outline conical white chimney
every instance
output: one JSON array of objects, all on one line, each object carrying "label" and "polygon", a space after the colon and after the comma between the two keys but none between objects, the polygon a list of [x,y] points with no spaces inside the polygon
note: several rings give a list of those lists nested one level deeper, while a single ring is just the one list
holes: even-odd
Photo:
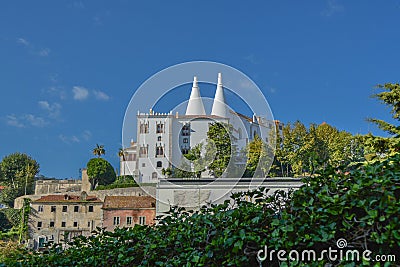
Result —
[{"label": "conical white chimney", "polygon": [[198,77],[194,76],[193,84],[191,92],[190,97],[186,111],[186,115],[206,115],[203,103],[200,95],[200,91],[198,85],[197,78]]},{"label": "conical white chimney", "polygon": [[215,95],[213,104],[212,109],[211,115],[213,115],[221,117],[227,117],[226,110],[225,98],[222,83],[222,74],[220,73],[218,73],[218,80],[217,87]]}]

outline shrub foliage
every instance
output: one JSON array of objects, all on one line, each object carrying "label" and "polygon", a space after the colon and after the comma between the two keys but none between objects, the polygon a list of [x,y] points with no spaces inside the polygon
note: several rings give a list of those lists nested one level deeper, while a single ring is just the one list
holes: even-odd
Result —
[{"label": "shrub foliage", "polygon": [[87,173],[89,177],[89,181],[91,182],[93,188],[94,188],[99,185],[107,185],[113,183],[116,179],[116,175],[114,170],[111,164],[106,160],[102,158],[91,158],[87,164]]}]

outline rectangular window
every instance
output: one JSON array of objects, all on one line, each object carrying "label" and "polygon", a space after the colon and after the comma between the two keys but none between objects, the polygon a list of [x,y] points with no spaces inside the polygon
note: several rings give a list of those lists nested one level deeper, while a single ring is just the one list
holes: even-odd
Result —
[{"label": "rectangular window", "polygon": [[44,211],[43,205],[39,205],[38,208],[38,212],[43,212],[43,209]]},{"label": "rectangular window", "polygon": [[136,161],[136,154],[128,154],[126,158],[127,161]]},{"label": "rectangular window", "polygon": [[65,221],[61,223],[61,227],[66,227],[66,222]]},{"label": "rectangular window", "polygon": [[88,227],[90,227],[90,221],[88,221]]},{"label": "rectangular window", "polygon": [[149,126],[148,122],[146,123],[142,123],[141,121],[140,126],[140,133],[143,134],[147,134],[149,131]]},{"label": "rectangular window", "polygon": [[145,225],[146,223],[146,217],[144,216],[139,216],[139,224],[141,225]]},{"label": "rectangular window", "polygon": [[128,225],[132,225],[132,217],[130,216],[129,215],[126,219],[126,224]]},{"label": "rectangular window", "polygon": [[94,210],[94,207],[93,206],[89,206],[89,207],[88,211],[91,212],[95,211]]},{"label": "rectangular window", "polygon": [[73,225],[73,227],[78,227],[78,222],[74,222]]},{"label": "rectangular window", "polygon": [[156,149],[156,157],[160,157],[164,156],[164,151],[162,146],[157,146]]},{"label": "rectangular window", "polygon": [[160,123],[157,123],[156,126],[156,133],[164,133],[164,124]]},{"label": "rectangular window", "polygon": [[143,146],[139,148],[139,157],[147,157],[148,152],[148,148],[147,146]]},{"label": "rectangular window", "polygon": [[48,226],[53,227],[54,227],[55,223],[54,221],[50,221],[50,225]]},{"label": "rectangular window", "polygon": [[79,212],[79,206],[74,206],[74,212]]},{"label": "rectangular window", "polygon": [[119,225],[120,223],[120,217],[114,217],[114,225]]},{"label": "rectangular window", "polygon": [[67,206],[63,206],[62,208],[62,212],[67,212]]},{"label": "rectangular window", "polygon": [[51,206],[51,212],[56,212],[56,206]]},{"label": "rectangular window", "polygon": [[37,228],[41,228],[42,226],[42,222],[40,221],[38,222],[37,223]]}]

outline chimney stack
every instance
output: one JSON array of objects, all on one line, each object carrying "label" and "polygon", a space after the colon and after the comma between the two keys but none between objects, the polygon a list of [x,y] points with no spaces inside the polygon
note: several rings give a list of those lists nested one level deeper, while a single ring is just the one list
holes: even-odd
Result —
[{"label": "chimney stack", "polygon": [[198,81],[196,76],[194,76],[192,88],[189,101],[187,107],[186,111],[186,115],[206,115],[200,92],[198,85]]},{"label": "chimney stack", "polygon": [[226,109],[225,99],[222,82],[222,74],[220,73],[218,73],[218,78],[217,87],[215,95],[213,104],[212,109],[211,115],[222,117],[226,117],[227,116]]}]

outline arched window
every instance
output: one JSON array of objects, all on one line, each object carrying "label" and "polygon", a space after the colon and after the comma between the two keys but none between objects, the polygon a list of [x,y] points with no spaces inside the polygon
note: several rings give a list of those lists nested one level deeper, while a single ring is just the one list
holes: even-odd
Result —
[{"label": "arched window", "polygon": [[157,140],[160,141],[162,140],[162,137],[160,136],[158,136]]},{"label": "arched window", "polygon": [[157,172],[153,172],[152,175],[152,179],[156,179],[158,176],[157,177]]},{"label": "arched window", "polygon": [[188,138],[183,138],[183,143],[188,143]]},{"label": "arched window", "polygon": [[156,168],[161,168],[162,166],[162,161],[157,161],[156,166],[158,167]]}]

